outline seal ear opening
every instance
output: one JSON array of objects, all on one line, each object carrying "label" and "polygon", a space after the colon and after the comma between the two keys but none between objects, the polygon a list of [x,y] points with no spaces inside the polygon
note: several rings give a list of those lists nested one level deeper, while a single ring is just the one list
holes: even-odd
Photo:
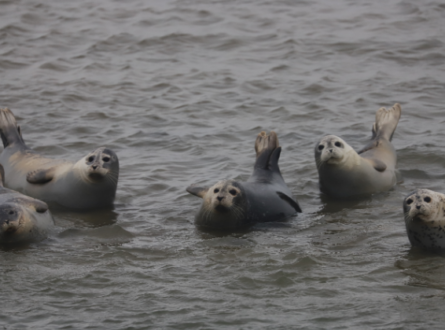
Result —
[{"label": "seal ear opening", "polygon": [[205,197],[204,196],[207,192],[209,188],[208,187],[204,187],[192,185],[188,187],[185,190],[191,194],[201,198]]}]

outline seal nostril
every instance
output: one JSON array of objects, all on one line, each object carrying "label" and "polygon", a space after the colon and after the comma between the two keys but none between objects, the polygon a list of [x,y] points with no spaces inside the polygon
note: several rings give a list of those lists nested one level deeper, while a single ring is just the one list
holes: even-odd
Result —
[{"label": "seal nostril", "polygon": [[416,209],[420,210],[419,209],[422,207],[420,205],[416,205]]},{"label": "seal nostril", "polygon": [[97,167],[97,165],[93,165],[92,168],[95,170]]},{"label": "seal nostril", "polygon": [[223,196],[217,196],[218,201],[221,201],[225,198]]}]

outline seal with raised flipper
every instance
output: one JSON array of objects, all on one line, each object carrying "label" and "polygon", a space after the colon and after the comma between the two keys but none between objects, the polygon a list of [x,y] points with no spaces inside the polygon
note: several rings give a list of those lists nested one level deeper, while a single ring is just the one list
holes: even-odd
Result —
[{"label": "seal with raised flipper", "polygon": [[0,155],[0,162],[3,166],[5,171],[5,186],[49,203],[53,202],[68,208],[82,210],[109,207],[113,205],[117,187],[119,172],[119,162],[116,154],[110,149],[104,147],[98,148],[75,162],[47,158],[31,149],[25,145],[20,128],[17,124],[14,115],[8,108],[0,109],[0,134],[5,148]]},{"label": "seal with raised flipper", "polygon": [[203,199],[201,207],[195,218],[195,223],[198,227],[219,230],[232,230],[247,227],[259,222],[266,222],[279,221],[302,211],[293,197],[282,176],[278,164],[281,151],[276,133],[272,131],[269,135],[262,131],[258,136],[255,143],[256,159],[253,173],[246,183],[233,180],[222,180],[208,188],[194,185],[189,186],[186,190],[190,193]]},{"label": "seal with raised flipper", "polygon": [[361,151],[357,152],[342,139],[333,135],[324,136],[315,146],[315,159],[318,171],[320,191],[334,198],[346,198],[357,197],[390,190],[399,180],[399,175],[396,168],[397,158],[395,149],[391,143],[392,137],[396,128],[401,115],[401,107],[397,102],[391,109],[381,108],[376,112],[376,118],[372,130],[372,139]]},{"label": "seal with raised flipper", "polygon": [[445,249],[445,195],[428,189],[419,189],[409,194],[403,201],[403,208],[406,228],[408,237],[411,245],[431,249]]},{"label": "seal with raised flipper", "polygon": [[0,244],[6,244],[38,241],[46,238],[48,231],[54,226],[54,221],[46,203],[42,201],[32,198],[15,191],[3,187],[4,177],[4,170],[0,164]]}]

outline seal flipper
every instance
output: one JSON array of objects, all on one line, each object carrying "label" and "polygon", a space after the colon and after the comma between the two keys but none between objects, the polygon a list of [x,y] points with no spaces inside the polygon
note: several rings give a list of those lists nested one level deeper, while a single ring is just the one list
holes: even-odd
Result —
[{"label": "seal flipper", "polygon": [[392,108],[388,110],[383,107],[379,109],[376,113],[376,119],[374,124],[372,128],[372,137],[370,142],[363,148],[356,153],[361,154],[371,149],[376,148],[379,144],[379,140],[383,138],[387,140],[387,141],[391,141],[401,115],[401,107],[399,103],[396,103]]},{"label": "seal flipper", "polygon": [[373,158],[366,158],[371,164],[374,168],[376,170],[380,172],[384,172],[386,170],[387,166],[383,161]]},{"label": "seal flipper", "polygon": [[290,204],[298,213],[302,213],[302,211],[299,205],[294,199],[279,191],[276,191],[277,195],[283,200]]},{"label": "seal flipper", "polygon": [[[256,169],[268,169],[273,152],[279,147],[279,143],[277,135],[273,130],[268,136],[266,132],[262,131],[263,132],[259,133],[255,142],[255,149],[257,157],[254,167]],[[278,159],[279,157],[279,151],[278,153]]]},{"label": "seal flipper", "polygon": [[372,129],[373,135],[372,139],[377,140],[381,138],[384,138],[391,142],[395,130],[401,116],[401,107],[399,103],[396,103],[392,108],[388,110],[383,107],[379,109],[376,113],[376,119]]},{"label": "seal flipper", "polygon": [[54,167],[46,170],[38,170],[32,171],[27,174],[27,180],[29,183],[36,184],[44,184],[50,182],[54,177],[55,172],[55,168]]},{"label": "seal flipper", "polygon": [[205,197],[204,196],[207,192],[209,188],[208,187],[204,187],[192,185],[188,187],[185,190],[191,194],[201,198]]},{"label": "seal flipper", "polygon": [[20,128],[17,124],[16,120],[12,112],[7,108],[3,108],[5,109],[0,109],[0,133],[3,144],[5,148],[10,145],[17,143],[26,147],[26,146],[23,140]]}]

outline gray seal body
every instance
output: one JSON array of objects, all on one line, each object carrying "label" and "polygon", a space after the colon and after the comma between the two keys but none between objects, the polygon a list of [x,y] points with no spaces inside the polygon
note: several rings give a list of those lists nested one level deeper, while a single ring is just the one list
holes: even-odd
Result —
[{"label": "gray seal body", "polygon": [[376,114],[376,120],[372,130],[373,135],[370,142],[358,153],[342,139],[333,135],[324,136],[315,146],[315,159],[318,171],[320,191],[334,198],[352,198],[389,190],[399,181],[399,174],[396,168],[397,162],[396,152],[391,142],[392,136],[397,126],[401,113],[401,108],[399,104],[395,104],[391,109],[380,108]]},{"label": "gray seal body", "polygon": [[302,211],[283,179],[278,165],[281,149],[278,145],[278,139],[275,132],[271,132],[269,136],[263,131],[257,137],[255,148],[257,155],[253,173],[246,183],[232,180],[223,180],[208,188],[194,185],[187,187],[188,192],[204,199],[200,209],[195,218],[195,223],[198,227],[210,229],[229,230],[247,227],[259,222],[279,221]]},{"label": "gray seal body", "polygon": [[4,173],[3,168],[0,164],[0,173],[1,177],[0,184],[0,244],[10,244],[39,241],[46,238],[49,231],[54,225],[54,221],[46,203],[42,201],[29,197],[12,190],[3,187],[3,183]]},{"label": "gray seal body", "polygon": [[15,117],[9,109],[0,109],[0,134],[5,148],[0,155],[0,162],[3,166],[5,171],[5,186],[46,202],[53,202],[68,208],[81,210],[112,207],[116,192],[119,173],[119,162],[116,154],[110,149],[104,147],[98,148],[76,162],[47,158],[27,147],[23,140],[20,129],[16,122]]},{"label": "gray seal body", "polygon": [[428,189],[418,189],[407,196],[403,202],[403,207],[406,229],[409,240],[412,246],[430,249],[445,249],[445,195]]}]

